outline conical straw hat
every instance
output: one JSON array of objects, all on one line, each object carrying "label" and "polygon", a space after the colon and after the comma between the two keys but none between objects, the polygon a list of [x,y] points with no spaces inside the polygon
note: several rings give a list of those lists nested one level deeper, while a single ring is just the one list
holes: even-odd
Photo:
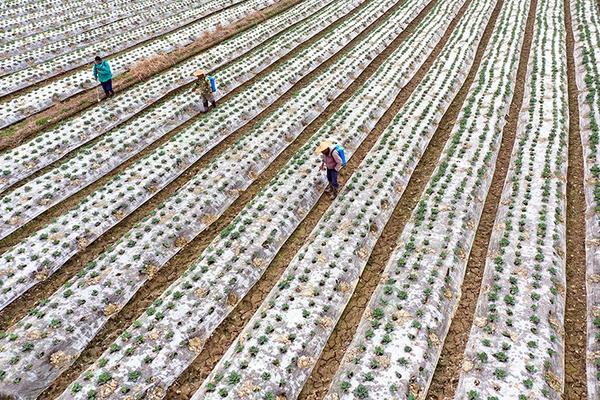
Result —
[{"label": "conical straw hat", "polygon": [[315,154],[319,154],[326,150],[327,149],[332,147],[333,145],[331,141],[326,140],[321,142],[315,151]]}]

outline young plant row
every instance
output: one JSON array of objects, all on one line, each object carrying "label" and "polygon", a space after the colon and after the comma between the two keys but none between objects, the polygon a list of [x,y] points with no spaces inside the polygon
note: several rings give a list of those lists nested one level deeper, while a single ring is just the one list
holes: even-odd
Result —
[{"label": "young plant row", "polygon": [[[187,0],[175,0],[162,7],[154,8],[154,15],[149,8],[152,4],[148,1],[139,1],[124,5],[108,15],[97,14],[90,18],[59,26],[51,29],[6,41],[0,44],[0,59],[4,62],[10,63],[11,58],[30,60],[36,58],[40,52],[42,58],[35,61],[39,63],[46,59],[52,58],[106,39],[111,36],[120,34],[127,31],[127,27],[137,26],[141,27],[155,22],[159,19],[174,15],[198,5]],[[13,35],[18,34],[18,30],[10,32]],[[32,64],[27,62],[28,67]]]},{"label": "young plant row", "polygon": [[[80,151],[89,156],[75,160],[59,165],[38,182],[50,183],[46,177],[54,175],[51,187],[42,184],[46,191],[43,197],[54,198],[55,203],[61,199],[58,179],[68,178],[55,175],[57,170],[76,172],[69,180],[79,179],[77,165],[94,160],[99,166],[115,155],[102,149],[108,144],[112,148],[116,142],[124,147],[135,147],[130,144],[141,140],[138,133],[142,129],[149,134],[143,138],[146,145],[188,120],[200,114],[201,99],[190,88],[170,98],[157,107],[150,106],[173,91],[182,88],[195,80],[194,73],[199,67],[211,72],[223,65],[230,64],[218,72],[220,97],[252,78],[265,68],[358,6],[363,0],[348,3],[337,0],[311,0],[294,7],[269,21],[222,43],[144,83],[137,85],[109,101],[113,111],[107,114],[105,107],[93,107],[65,123],[39,135],[33,140],[4,153],[0,191],[26,178],[38,170],[51,164],[71,151],[104,134],[101,142]],[[25,209],[32,213],[31,207],[40,201],[26,193],[31,191],[18,190],[11,195],[21,198],[23,208],[13,208],[10,201],[4,201],[9,214],[17,216]],[[122,157],[131,157],[136,154],[130,148]],[[296,27],[288,28],[288,23],[300,22]],[[105,167],[116,167],[118,159],[113,159],[113,164]],[[252,49],[248,43],[253,43],[256,47]],[[72,188],[71,192],[76,191],[80,186]],[[143,110],[144,114],[133,116]],[[106,159],[97,159],[100,154]],[[118,129],[110,130],[118,124]],[[278,34],[274,40],[268,40]]]},{"label": "young plant row", "polygon": [[[23,390],[35,392],[43,390],[62,371],[70,365],[96,333],[135,293],[144,282],[150,278],[191,239],[214,220],[219,204],[204,196],[199,179],[183,187],[154,213],[135,228],[112,249],[91,263],[46,302],[38,307],[24,320],[20,322],[1,338],[3,351],[0,355],[0,363],[6,394]],[[348,55],[346,63],[337,67],[355,68],[354,63],[357,57],[368,58],[382,44],[368,39],[378,39],[378,33],[374,32],[361,41],[363,46],[356,46],[354,57]],[[348,21],[354,26],[362,26],[359,19],[376,18],[377,9],[367,7]],[[420,3],[415,0],[396,16],[410,20],[419,12],[414,7]],[[407,24],[406,20],[395,19],[388,27],[388,31],[395,32]],[[220,158],[202,173],[207,173],[227,163],[227,158]],[[316,94],[328,85],[326,80],[313,85],[311,93]],[[331,88],[328,96],[343,91],[342,78],[337,78],[340,87]],[[32,332],[48,331],[52,330],[51,335],[40,335],[31,343]],[[32,352],[22,353],[21,340],[32,345]],[[326,72],[333,81],[340,69],[331,68]],[[296,105],[301,105],[300,101],[312,100],[305,96],[296,100]],[[254,158],[259,160],[261,148],[257,148]],[[223,192],[235,194],[235,188],[228,190],[224,187]],[[284,120],[284,116],[278,115],[278,121]],[[35,380],[36,388],[29,388]],[[18,371],[10,365],[19,366]],[[268,158],[262,168],[269,163]],[[328,37],[330,46],[333,40]],[[335,31],[331,33],[339,38]]]},{"label": "young plant row", "polygon": [[564,329],[566,246],[566,200],[568,120],[566,51],[564,11],[561,0],[538,0],[525,94],[517,128],[514,148],[487,254],[483,282],[467,347],[456,398],[493,399],[507,398],[522,399],[561,399],[564,385]]},{"label": "young plant row", "polygon": [[[34,59],[39,63],[46,59],[52,58],[71,51],[106,39],[111,36],[125,32],[133,26],[142,27],[162,18],[166,18],[196,6],[196,2],[187,0],[174,0],[166,5],[149,10],[150,2],[133,3],[133,7],[126,7],[116,12],[112,23],[99,25],[94,25],[95,20],[83,20],[73,25],[69,25],[31,35],[15,40],[0,44],[0,55],[1,63],[12,63],[11,59],[14,60],[23,59],[27,60]],[[105,20],[105,16],[99,15],[94,19],[101,21]]]},{"label": "young plant row", "polygon": [[92,2],[95,6],[80,7],[76,9],[65,10],[55,4],[51,7],[45,7],[37,12],[32,12],[22,16],[17,15],[9,16],[7,12],[0,11],[1,17],[0,22],[0,29],[3,29],[3,34],[0,40],[1,45],[23,40],[23,44],[27,46],[36,46],[30,38],[42,38],[49,43],[116,21],[127,16],[133,15],[149,5],[150,1],[144,0],[127,1],[123,0],[116,0],[108,2],[103,2],[99,7],[97,2]]},{"label": "young plant row", "polygon": [[[173,20],[170,30],[188,24],[184,27],[167,34],[151,35],[152,39],[142,44],[136,46],[137,43],[126,43],[113,37],[114,43],[108,48],[101,43],[60,56],[38,65],[23,69],[0,78],[0,96],[22,89],[69,71],[64,77],[57,80],[51,80],[50,84],[53,88],[58,82],[62,82],[63,91],[69,92],[73,86],[82,89],[94,87],[98,84],[94,79],[89,68],[80,68],[74,71],[70,70],[80,66],[88,65],[98,53],[106,57],[121,49],[122,53],[110,58],[112,72],[115,77],[125,72],[133,65],[138,62],[160,54],[167,53],[187,45],[205,34],[210,33],[233,22],[273,4],[274,0],[231,0],[221,1],[211,0],[194,11],[195,17],[191,19],[182,20],[174,24]],[[46,91],[39,91],[48,84],[44,84],[30,93],[39,93],[35,96],[30,95],[23,99],[24,103],[28,97],[33,102],[30,106],[35,107],[35,100]],[[232,4],[236,6],[216,12],[224,7]],[[206,14],[218,12],[206,18],[201,17]],[[6,126],[5,122],[0,124],[0,128]]]},{"label": "young plant row", "polygon": [[[0,5],[0,14],[7,18],[1,20],[0,27],[5,27],[10,18],[16,18],[20,16],[27,17],[37,17],[39,18],[51,16],[52,12],[57,13],[62,13],[67,16],[71,13],[78,13],[87,12],[91,14],[95,12],[93,6],[94,0],[82,0],[75,3],[68,0],[59,0],[55,1],[47,0],[5,0]],[[108,0],[104,2],[107,7],[117,3],[122,0]],[[15,23],[28,22],[28,19],[15,21]],[[52,5],[55,7],[48,7]]]},{"label": "young plant row", "polygon": [[599,130],[600,120],[600,7],[597,2],[588,0],[578,0],[569,3],[572,16],[575,44],[574,52],[576,81],[578,90],[578,97],[581,137],[584,155],[584,189],[587,208],[586,217],[586,260],[587,266],[586,281],[587,303],[587,389],[589,398],[594,399],[600,397],[600,165],[599,146],[600,134]]},{"label": "young plant row", "polygon": [[[28,68],[48,63],[51,69],[60,68],[64,71],[87,64],[98,54],[113,53],[128,48],[146,40],[169,32],[178,27],[194,21],[231,4],[236,4],[236,1],[228,2],[214,2],[208,1],[203,4],[198,0],[180,0],[174,3],[152,9],[157,14],[151,13],[147,19],[142,15],[112,24],[106,27],[98,28],[86,34],[73,36],[54,43],[50,43],[28,51],[18,51],[4,59],[0,59],[0,76],[18,72],[30,76]],[[129,31],[122,23],[130,19]],[[113,36],[109,34],[112,28],[118,29]],[[6,51],[11,48],[5,44]]]},{"label": "young plant row", "polygon": [[[319,140],[335,134],[334,126],[346,116],[361,115],[354,121],[359,123],[378,119],[382,114],[372,115],[368,112],[374,104],[385,105],[372,98],[366,105],[363,97],[371,90],[362,90],[341,112],[316,133],[279,174],[208,247],[198,262],[159,299],[154,302],[153,310],[141,316],[130,329],[136,332],[148,334],[148,339],[128,347],[128,333],[109,347],[98,363],[85,371],[63,396],[82,396],[119,389],[119,396],[137,396],[162,393],[191,362],[202,348],[203,342],[261,276],[267,266],[307,213],[316,203],[324,188],[323,179],[316,174],[318,163],[312,152]],[[269,162],[286,143],[300,133],[305,123],[299,120],[285,121],[289,116],[326,102],[331,93],[319,94],[326,87],[334,92],[339,91],[352,80],[347,74],[357,73],[366,66],[353,63],[361,54],[355,54],[343,64],[330,66],[328,73],[333,82],[325,87],[322,81],[301,91],[316,97],[311,100],[301,92],[271,118],[260,124],[259,131],[265,130],[265,138],[272,138],[259,144],[259,150],[265,161],[255,158],[255,164],[226,170],[227,175],[237,174],[241,177],[229,185],[216,182],[223,192],[242,191]],[[379,83],[372,86],[390,88],[389,100],[417,70],[427,52],[431,50],[429,42],[439,40],[443,25],[429,23],[429,30],[402,45],[374,77]],[[396,27],[405,25],[406,11],[400,10],[377,32],[356,48],[368,57],[383,50],[396,34]],[[250,138],[238,142],[233,148],[231,157],[223,156],[206,169],[203,177],[183,187],[178,197],[202,185],[207,185],[220,174],[215,167],[219,165],[234,165],[251,143]],[[343,135],[338,137],[338,141],[345,141],[349,151],[355,150],[371,129],[365,128],[356,138],[347,123]],[[213,198],[220,188],[209,188],[203,192],[205,197]],[[399,75],[394,65],[411,65]],[[166,305],[176,292],[177,304]],[[182,205],[193,200],[193,194],[182,199]],[[103,374],[110,377],[110,382],[97,379]],[[218,200],[220,204],[228,204],[234,199]],[[180,216],[185,206],[173,212]],[[200,331],[203,338],[195,337]],[[202,211],[192,208],[189,212]]]},{"label": "young plant row", "polygon": [[[69,1],[29,0],[19,1],[14,2],[10,1],[5,1],[0,4],[0,28],[8,32],[24,25],[29,25],[31,33],[35,33],[65,24],[81,20],[92,16],[103,9],[98,7],[98,3],[91,0],[84,0],[76,2]],[[125,3],[123,0],[111,0],[101,3],[105,7],[116,6],[118,7]],[[56,14],[64,15],[64,20],[55,18]],[[40,23],[41,27],[37,26]]]},{"label": "young plant row", "polygon": [[[65,0],[61,0],[54,2],[47,0],[41,0],[37,1],[33,0],[25,0],[21,1],[17,0],[8,0],[0,3],[0,14],[4,17],[9,18],[27,15],[34,15],[47,10],[47,6],[52,3],[55,3],[58,11],[66,13],[71,12],[73,8],[80,8],[87,9],[91,0],[84,0],[79,4],[75,5],[71,2]],[[4,18],[1,22],[4,23]],[[1,23],[0,26],[4,26]]]},{"label": "young plant row", "polygon": [[[330,388],[327,399],[375,399],[388,398],[425,399],[448,329],[459,299],[467,260],[489,186],[493,175],[495,162],[512,95],[529,7],[529,3],[516,0],[504,1],[474,82],[470,88],[448,142],[442,151],[441,158],[404,229],[385,269],[383,276],[370,301]],[[485,24],[478,25],[480,35]]]}]

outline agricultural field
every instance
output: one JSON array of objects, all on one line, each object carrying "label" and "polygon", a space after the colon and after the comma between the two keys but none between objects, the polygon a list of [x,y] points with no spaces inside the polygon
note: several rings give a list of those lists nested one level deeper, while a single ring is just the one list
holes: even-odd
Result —
[{"label": "agricultural field", "polygon": [[[0,399],[385,400],[600,400],[600,2],[596,0],[106,0],[2,0],[0,8]],[[318,149],[324,141],[345,149],[339,191],[331,189]],[[110,63],[115,94],[106,98],[92,71],[96,55]],[[199,69],[214,77],[217,106],[206,111],[195,74]]]}]

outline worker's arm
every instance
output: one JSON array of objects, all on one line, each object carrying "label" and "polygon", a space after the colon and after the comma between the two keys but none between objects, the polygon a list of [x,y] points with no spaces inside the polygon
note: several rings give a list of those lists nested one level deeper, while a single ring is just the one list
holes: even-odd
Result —
[{"label": "worker's arm", "polygon": [[98,80],[97,64],[94,63],[93,70],[93,75],[95,80]]},{"label": "worker's arm", "polygon": [[325,156],[321,155],[321,160],[322,160],[321,164],[319,168],[320,170],[324,170],[325,168]]},{"label": "worker's arm", "polygon": [[342,161],[337,150],[335,150],[331,152],[333,157],[336,162],[335,170],[338,171],[342,168]]}]

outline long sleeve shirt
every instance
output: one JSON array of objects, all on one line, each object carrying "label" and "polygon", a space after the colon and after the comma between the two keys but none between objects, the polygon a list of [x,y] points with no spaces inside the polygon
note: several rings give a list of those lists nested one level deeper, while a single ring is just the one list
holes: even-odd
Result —
[{"label": "long sleeve shirt", "polygon": [[323,162],[327,169],[334,169],[338,172],[342,167],[342,161],[337,151],[333,146],[332,148],[328,149],[330,150],[328,155],[322,155]]},{"label": "long sleeve shirt", "polygon": [[106,82],[112,79],[112,72],[110,66],[108,62],[105,60],[98,64],[95,63],[93,68],[93,72],[94,78],[98,80],[102,83]]}]

